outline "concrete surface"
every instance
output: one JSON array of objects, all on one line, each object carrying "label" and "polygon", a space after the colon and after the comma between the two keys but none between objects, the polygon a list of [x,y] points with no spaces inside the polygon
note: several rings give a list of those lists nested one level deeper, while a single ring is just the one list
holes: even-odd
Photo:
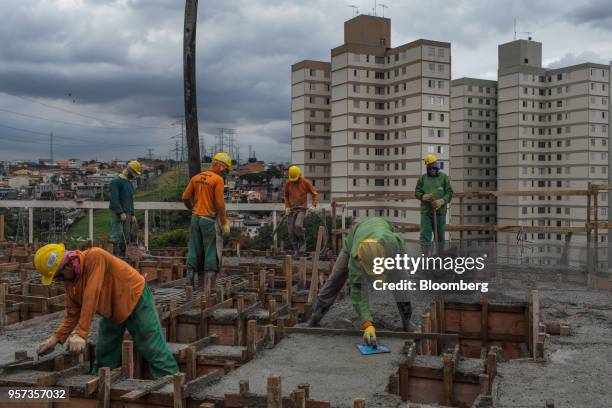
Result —
[{"label": "concrete surface", "polygon": [[237,392],[240,379],[249,379],[250,392],[265,396],[267,387],[267,379],[270,374],[281,375],[283,396],[288,396],[300,383],[310,383],[310,398],[330,401],[333,407],[352,407],[354,398],[362,397],[372,401],[377,393],[384,392],[388,384],[389,378],[397,369],[405,341],[396,339],[384,339],[384,343],[391,348],[391,353],[363,356],[359,352],[355,344],[362,339],[350,336],[326,336],[302,334],[290,334],[272,349],[263,350],[256,358],[221,379],[219,383],[203,390],[196,398],[222,398],[225,393]]}]

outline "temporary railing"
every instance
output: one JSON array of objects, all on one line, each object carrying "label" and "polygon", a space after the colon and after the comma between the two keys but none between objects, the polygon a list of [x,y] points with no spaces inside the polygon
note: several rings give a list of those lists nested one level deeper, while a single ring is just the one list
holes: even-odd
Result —
[{"label": "temporary railing", "polygon": [[[94,237],[94,210],[109,208],[109,203],[102,201],[67,201],[21,200],[0,200],[0,208],[28,208],[28,239],[31,244],[34,242],[34,209],[41,208],[56,208],[81,209],[88,210],[88,239],[93,241]],[[135,211],[144,211],[144,245],[148,249],[149,241],[149,212],[153,210],[176,211],[187,211],[182,202],[134,202]],[[226,210],[233,212],[270,212],[272,215],[273,226],[275,230],[279,219],[277,212],[284,211],[284,203],[226,203]],[[0,215],[0,241],[5,240],[4,231],[4,215]],[[318,206],[324,210],[329,209],[329,204],[324,203]],[[275,234],[274,239],[276,247],[277,238]]]},{"label": "temporary railing", "polygon": [[[446,231],[453,232],[459,232],[459,246],[463,247],[464,231],[516,232],[535,233],[548,233],[567,234],[570,238],[572,233],[585,233],[587,238],[587,253],[591,254],[592,235],[598,236],[600,230],[612,229],[612,223],[600,223],[598,218],[599,212],[598,193],[605,191],[612,190],[612,184],[589,184],[588,189],[550,189],[511,191],[456,192],[453,196],[454,203],[458,200],[459,224],[446,224]],[[585,225],[577,227],[540,226],[484,224],[464,224],[464,200],[474,198],[520,197],[523,196],[586,196],[587,215]],[[339,235],[343,235],[347,233],[345,218],[346,211],[342,211],[341,216],[342,227],[338,229],[336,220],[338,207],[347,207],[354,203],[417,200],[414,193],[394,194],[369,196],[365,195],[344,197],[334,197],[331,202],[332,212],[332,250],[337,253],[337,239]],[[420,232],[420,224],[407,223],[396,227],[396,232]],[[593,265],[598,265],[598,251],[594,251]],[[454,207],[451,203],[451,212]]]}]

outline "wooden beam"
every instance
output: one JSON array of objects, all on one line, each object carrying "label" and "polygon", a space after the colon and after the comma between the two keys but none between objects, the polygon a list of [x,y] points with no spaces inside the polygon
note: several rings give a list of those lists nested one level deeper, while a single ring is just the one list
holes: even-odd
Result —
[{"label": "wooden beam", "polygon": [[453,387],[454,367],[455,363],[452,354],[444,353],[442,357],[444,366],[443,369],[443,404],[449,406],[453,406]]},{"label": "wooden beam", "polygon": [[81,374],[87,371],[88,367],[84,364],[78,364],[74,366],[60,371],[54,371],[44,375],[37,378],[37,387],[50,387],[55,385],[60,378],[70,376]]},{"label": "wooden beam", "polygon": [[168,384],[174,380],[174,375],[168,375],[153,381],[135,390],[130,391],[120,397],[122,401],[132,402],[137,400],[147,395],[152,392],[161,388]]},{"label": "wooden beam", "polygon": [[179,359],[184,359],[186,354],[186,350],[190,347],[194,347],[196,351],[200,350],[210,345],[217,344],[218,342],[218,335],[214,334],[187,344],[184,348],[179,349],[178,354]]},{"label": "wooden beam", "polygon": [[186,369],[185,367],[186,377],[187,381],[190,381],[196,378],[197,368],[197,354],[195,346],[188,346],[185,350],[185,361]]},{"label": "wooden beam", "polygon": [[353,404],[354,408],[365,408],[365,399],[361,398],[357,398],[355,399]]},{"label": "wooden beam", "polygon": [[284,272],[286,287],[287,298],[287,302],[291,307],[293,295],[293,264],[291,255],[286,255],[284,261]]},{"label": "wooden beam", "polygon": [[256,351],[256,320],[249,320],[247,323],[247,351],[249,360],[255,355]]},{"label": "wooden beam", "polygon": [[125,376],[130,379],[134,378],[134,354],[133,341],[129,340],[124,340],[122,346],[122,370]]},{"label": "wooden beam", "polygon": [[271,373],[267,380],[267,408],[282,408],[282,387],[281,380],[280,376]]},{"label": "wooden beam", "polygon": [[[89,396],[99,389],[100,380],[101,372],[99,371],[98,377],[88,381],[85,385],[85,389],[84,394],[85,396]],[[122,366],[112,370],[110,376],[110,380],[111,384],[117,380],[122,377],[123,373]]]},{"label": "wooden beam", "polygon": [[307,286],[307,270],[306,257],[300,257],[299,262],[299,282],[300,288],[305,289]]},{"label": "wooden beam", "polygon": [[110,368],[106,367],[101,367],[99,370],[99,375],[98,402],[99,400],[98,407],[101,408],[110,408],[111,379]]},{"label": "wooden beam", "polygon": [[186,374],[181,372],[174,374],[173,379],[173,408],[186,408],[186,399],[184,393],[184,388],[183,386],[185,382]]},{"label": "wooden beam", "polygon": [[317,238],[315,251],[313,255],[312,262],[312,268],[311,281],[309,291],[308,299],[307,303],[312,304],[317,296],[318,292],[319,279],[318,268],[319,257],[322,245],[322,241],[325,233],[325,230],[323,226],[319,226]]},{"label": "wooden beam", "polygon": [[530,340],[532,347],[532,355],[534,359],[537,358],[537,348],[539,328],[539,304],[538,291],[533,289],[530,293],[531,313],[531,334],[532,338]]},{"label": "wooden beam", "polygon": [[221,373],[219,371],[215,370],[193,379],[187,382],[184,387],[184,392],[186,399],[192,394],[200,391],[207,386],[216,382],[222,377]]},{"label": "wooden beam", "polygon": [[[421,340],[425,339],[430,340],[438,340],[456,342],[459,340],[459,335],[446,333],[432,333],[406,332],[386,331],[382,330],[377,332],[377,338],[381,339],[385,337],[389,337],[405,339]],[[285,334],[304,334],[327,335],[356,336],[362,336],[362,330],[344,329],[315,328],[307,327],[285,327]]]}]

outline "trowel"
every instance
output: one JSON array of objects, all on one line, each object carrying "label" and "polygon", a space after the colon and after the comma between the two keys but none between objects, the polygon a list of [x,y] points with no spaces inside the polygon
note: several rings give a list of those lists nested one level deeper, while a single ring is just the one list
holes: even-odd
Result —
[{"label": "trowel", "polygon": [[390,351],[389,347],[383,344],[379,344],[375,346],[368,346],[367,344],[363,343],[357,343],[356,345],[362,355],[367,355],[385,353],[390,353]]}]

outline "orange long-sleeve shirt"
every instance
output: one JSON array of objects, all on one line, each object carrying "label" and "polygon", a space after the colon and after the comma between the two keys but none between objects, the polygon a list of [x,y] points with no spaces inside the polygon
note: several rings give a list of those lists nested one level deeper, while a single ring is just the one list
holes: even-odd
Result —
[{"label": "orange long-sleeve shirt", "polygon": [[93,248],[82,252],[78,252],[81,266],[81,276],[74,282],[65,281],[66,297],[65,295],[66,315],[54,335],[63,343],[76,326],[76,332],[82,337],[87,338],[95,312],[119,324],[125,321],[133,311],[144,289],[145,278],[129,265],[100,248]]},{"label": "orange long-sleeve shirt", "polygon": [[307,207],[307,196],[309,192],[311,195],[311,205],[316,206],[318,202],[318,194],[311,183],[301,176],[300,179],[296,182],[287,181],[285,185],[285,207],[288,208],[299,206],[303,207]]},{"label": "orange long-sleeve shirt", "polygon": [[213,171],[206,171],[193,176],[183,193],[182,198],[184,202],[191,200],[193,201],[192,213],[195,215],[214,218],[218,218],[222,225],[227,224],[227,218],[224,197],[224,179]]}]

